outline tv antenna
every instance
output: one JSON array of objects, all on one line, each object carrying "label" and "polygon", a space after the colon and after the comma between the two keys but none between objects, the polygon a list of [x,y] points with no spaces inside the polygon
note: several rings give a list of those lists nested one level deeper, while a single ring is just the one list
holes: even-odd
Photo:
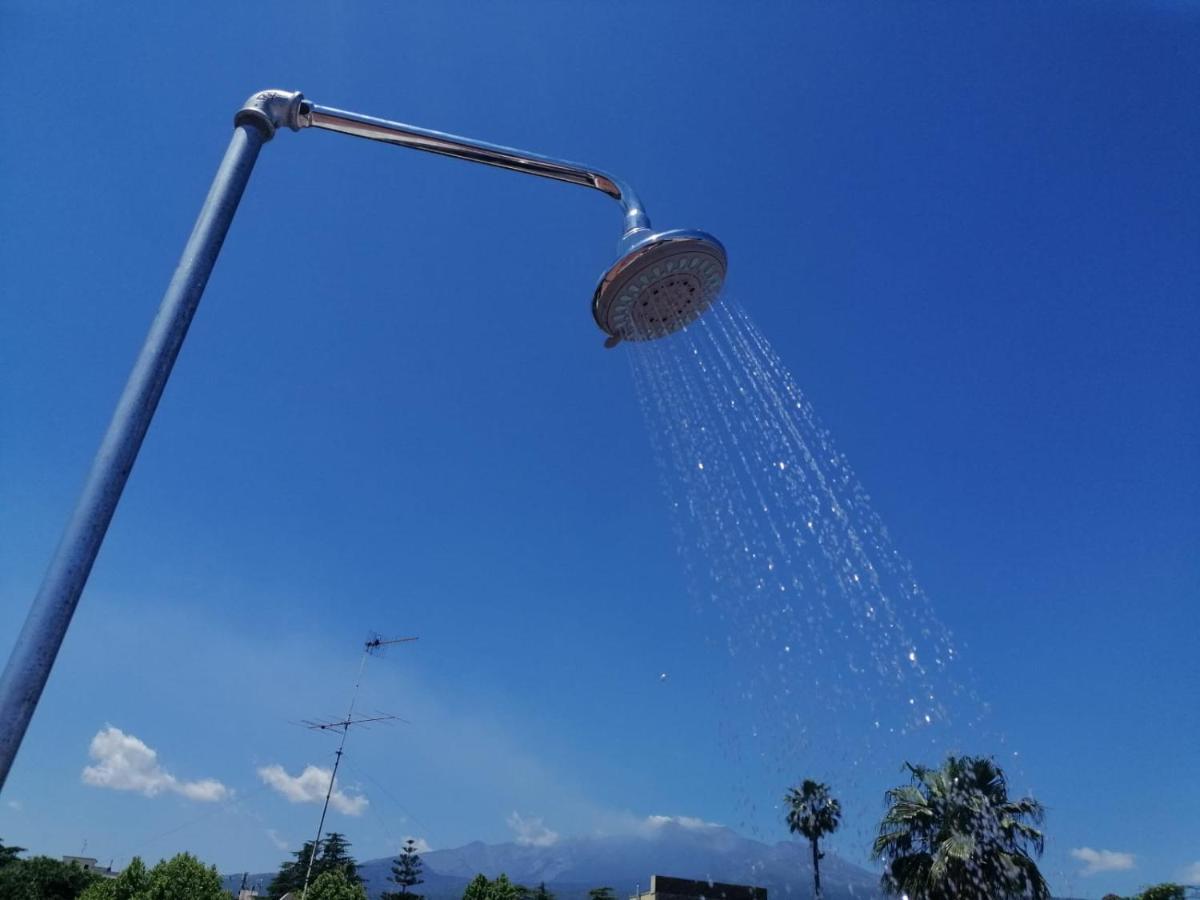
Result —
[{"label": "tv antenna", "polygon": [[346,717],[333,721],[318,721],[306,720],[302,723],[311,730],[323,730],[340,731],[341,735],[329,781],[316,837],[311,849],[300,900],[305,899],[317,850],[319,846],[325,820],[335,782],[337,772],[350,729],[355,726],[362,726],[375,722],[398,720],[398,716],[383,713],[355,718],[355,707],[364,672],[367,659],[372,656],[382,655],[390,646],[416,641],[418,637],[406,637],[386,639],[374,633],[363,643],[363,653]]}]

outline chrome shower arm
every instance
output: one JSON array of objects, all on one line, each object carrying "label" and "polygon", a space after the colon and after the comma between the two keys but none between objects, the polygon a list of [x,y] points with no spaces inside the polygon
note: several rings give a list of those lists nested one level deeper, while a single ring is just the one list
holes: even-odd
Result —
[{"label": "chrome shower arm", "polygon": [[593,188],[619,201],[625,213],[625,236],[650,228],[650,222],[637,195],[627,183],[612,175],[591,167],[530,152],[327,107],[301,100],[296,115],[300,127],[312,127],[369,139]]}]

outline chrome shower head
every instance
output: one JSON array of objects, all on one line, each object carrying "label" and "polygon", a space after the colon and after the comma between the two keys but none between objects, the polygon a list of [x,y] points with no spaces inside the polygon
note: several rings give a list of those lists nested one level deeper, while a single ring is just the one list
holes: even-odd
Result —
[{"label": "chrome shower head", "polygon": [[638,237],[622,247],[623,253],[601,278],[593,297],[593,315],[599,327],[609,335],[606,346],[613,347],[621,340],[653,340],[677,331],[707,311],[717,299],[725,278],[727,263],[725,250],[717,239],[704,232],[688,230],[671,230]]}]

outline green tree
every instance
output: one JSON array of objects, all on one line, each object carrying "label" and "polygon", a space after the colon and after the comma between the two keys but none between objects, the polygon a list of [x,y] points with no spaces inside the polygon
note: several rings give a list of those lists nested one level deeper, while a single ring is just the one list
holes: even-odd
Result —
[{"label": "green tree", "polygon": [[[343,834],[331,831],[322,842],[312,865],[311,875],[309,879],[310,895],[312,883],[322,874],[332,871],[341,871],[351,884],[362,884],[362,879],[357,872],[357,864],[349,852],[350,845]],[[293,859],[283,862],[268,888],[268,894],[271,900],[277,900],[289,892],[300,894],[304,886],[314,842],[308,840],[299,851],[292,852]]]},{"label": "green tree", "polygon": [[79,900],[141,900],[150,883],[149,873],[140,857],[134,857],[126,868],[114,879],[101,879],[95,882],[80,895]]},{"label": "green tree", "polygon": [[116,879],[104,880],[100,883],[113,885],[113,900],[136,900],[141,893],[149,889],[150,883],[150,874],[139,857],[134,857]]},{"label": "green tree", "polygon": [[[83,891],[79,896],[78,900],[115,900],[115,887],[113,879],[103,879],[103,880],[95,882]],[[8,896],[1,892],[0,896]]]},{"label": "green tree", "polygon": [[103,881],[114,886],[114,900],[135,900],[139,894],[149,889],[150,883],[150,874],[139,857],[134,857],[116,879]]},{"label": "green tree", "polygon": [[223,889],[220,877],[215,866],[206,866],[194,856],[185,852],[157,864],[149,871],[147,887],[136,896],[136,900],[178,900],[185,897],[189,900],[228,900],[228,893]]},{"label": "green tree", "polygon": [[343,834],[336,832],[330,832],[323,842],[319,857],[313,868],[313,878],[319,873],[334,871],[342,871],[346,876],[348,881],[353,884],[362,884],[362,879],[357,872],[357,863],[349,852],[350,845]]},{"label": "green tree", "polygon": [[468,884],[464,891],[463,900],[491,900],[491,882],[481,872]]},{"label": "green tree", "polygon": [[304,843],[301,849],[292,854],[294,858],[281,864],[279,870],[268,888],[268,894],[271,900],[276,900],[290,892],[299,893],[303,887],[305,876],[314,842],[309,841]]},{"label": "green tree", "polygon": [[611,886],[604,886],[591,889],[588,893],[589,900],[616,900],[615,892]]},{"label": "green tree", "polygon": [[0,898],[7,900],[41,900],[38,887],[23,861],[18,860],[0,868]]},{"label": "green tree", "polygon": [[822,837],[836,831],[840,824],[841,810],[839,801],[832,797],[828,785],[805,778],[800,787],[790,788],[784,799],[787,806],[786,821],[791,833],[799,833],[810,842],[812,857],[814,884],[814,897],[818,900],[822,897],[819,869],[819,863],[825,854],[819,850],[819,842]]},{"label": "green tree", "polygon": [[323,872],[310,883],[305,900],[369,900],[361,882],[352,880],[343,868],[332,868]]},{"label": "green tree", "polygon": [[12,863],[17,862],[19,854],[26,850],[22,847],[4,845],[3,840],[0,840],[0,868]]},{"label": "green tree", "polygon": [[520,900],[522,888],[517,885],[513,884],[505,873],[501,873],[489,886],[489,900]]},{"label": "green tree", "polygon": [[423,863],[417,850],[415,839],[409,838],[405,842],[398,857],[394,860],[389,880],[401,887],[399,892],[384,892],[381,896],[381,900],[402,900],[407,897],[413,900],[423,900],[422,895],[411,893],[409,889],[424,882],[422,875],[423,871]]},{"label": "green tree", "polygon": [[74,900],[99,877],[72,863],[67,863],[44,856],[37,856],[26,860],[14,859],[0,868],[0,898],[15,900]]},{"label": "green tree", "polygon": [[1010,801],[1005,775],[992,759],[951,755],[938,770],[906,763],[911,782],[885,792],[887,809],[873,845],[873,857],[886,863],[881,885],[887,894],[908,896],[912,900],[1005,900],[1010,897],[1049,900],[1050,891],[1033,858],[1042,854],[1045,839],[1039,827],[1045,815],[1042,805],[1029,797]]},{"label": "green tree", "polygon": [[37,887],[19,856],[26,848],[14,846],[6,846],[0,840],[0,896],[6,900],[38,900]]},{"label": "green tree", "polygon": [[[463,900],[526,900],[532,895],[528,888],[522,885],[514,884],[505,873],[501,873],[495,880],[490,880],[482,874],[477,874],[464,891]],[[397,894],[392,896],[396,897],[401,896]]]},{"label": "green tree", "polygon": [[1186,894],[1184,886],[1173,883],[1163,883],[1146,888],[1139,896],[1138,900],[1185,900]]}]

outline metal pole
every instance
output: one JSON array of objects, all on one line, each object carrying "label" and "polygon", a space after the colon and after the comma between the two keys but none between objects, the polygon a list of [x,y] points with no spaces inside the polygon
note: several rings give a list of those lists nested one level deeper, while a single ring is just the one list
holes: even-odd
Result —
[{"label": "metal pole", "polygon": [[[365,645],[347,716],[342,725],[342,734],[336,754],[319,823],[317,834],[311,850],[301,894],[301,900],[305,900],[314,862],[320,843],[323,827],[336,779],[336,775],[344,749],[349,729],[353,719],[353,714],[367,659],[370,653],[372,641]],[[380,643],[376,639],[375,646]]]},{"label": "metal pole", "polygon": [[38,702],[118,502],[263,143],[274,131],[256,122],[244,120],[238,124],[163,300],[98,450],[78,503],[64,532],[0,680],[0,789],[4,784]]},{"label": "metal pole", "polygon": [[318,827],[317,837],[311,849],[300,899],[305,900],[315,858],[319,848],[323,827],[336,778],[336,774],[339,767],[348,730],[348,726],[343,731],[340,744],[335,756],[335,763],[332,770],[325,800]]}]

